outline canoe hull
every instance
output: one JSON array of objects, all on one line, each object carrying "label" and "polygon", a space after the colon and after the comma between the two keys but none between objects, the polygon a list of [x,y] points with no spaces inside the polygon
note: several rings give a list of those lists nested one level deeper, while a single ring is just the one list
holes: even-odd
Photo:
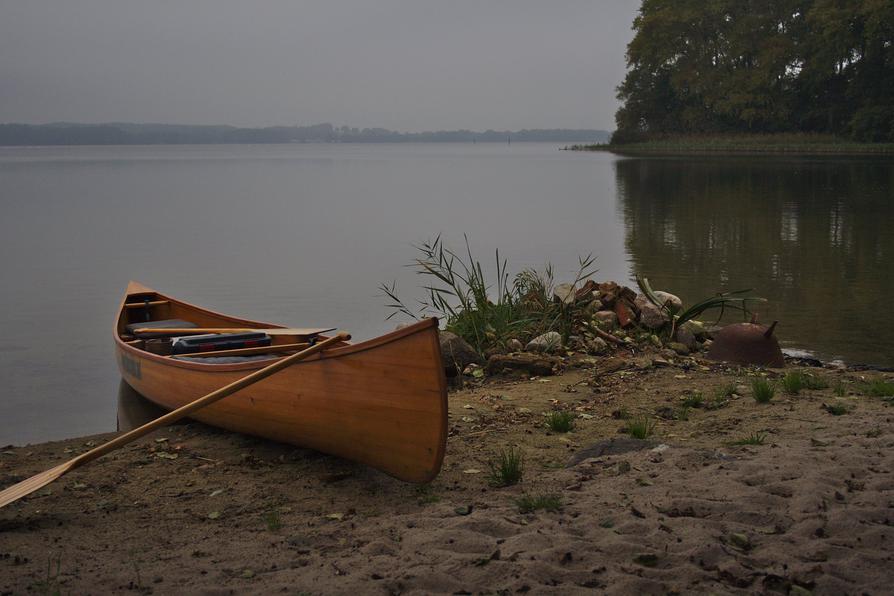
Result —
[{"label": "canoe hull", "polygon": [[[316,450],[360,462],[407,482],[429,482],[439,473],[446,445],[447,421],[446,385],[442,368],[436,320],[427,320],[366,342],[333,349],[296,364],[191,415],[195,419],[214,426]],[[275,361],[267,360],[236,366],[187,363],[141,351],[117,340],[115,357],[124,380],[135,390],[164,409],[176,409]]]}]

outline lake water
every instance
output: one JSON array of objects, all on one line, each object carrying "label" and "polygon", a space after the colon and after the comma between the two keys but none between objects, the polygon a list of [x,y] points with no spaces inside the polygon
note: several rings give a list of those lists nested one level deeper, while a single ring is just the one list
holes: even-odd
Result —
[{"label": "lake water", "polygon": [[771,301],[760,309],[762,321],[780,319],[779,336],[786,346],[810,349],[822,357],[894,366],[894,318],[889,297],[894,296],[894,163],[889,160],[797,157],[632,159],[601,153],[564,153],[555,145],[528,144],[346,145],[0,148],[0,248],[4,257],[0,263],[0,444],[30,442],[115,429],[118,380],[110,337],[116,307],[128,279],[136,279],[156,289],[223,312],[298,326],[339,326],[361,340],[394,328],[378,284],[396,280],[399,293],[414,298],[420,279],[406,265],[416,255],[413,246],[438,234],[458,249],[467,233],[477,256],[488,263],[497,247],[515,270],[552,261],[560,277],[573,275],[579,255],[596,254],[599,279],[630,280],[636,270],[690,302],[720,290],[750,288]]}]

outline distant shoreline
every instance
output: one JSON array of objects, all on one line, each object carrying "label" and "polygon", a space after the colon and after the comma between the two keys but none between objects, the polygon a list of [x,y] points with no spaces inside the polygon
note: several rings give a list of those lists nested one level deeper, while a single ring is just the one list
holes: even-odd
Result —
[{"label": "distant shoreline", "polygon": [[412,132],[399,132],[381,128],[337,127],[328,123],[306,126],[276,126],[260,128],[244,128],[222,125],[193,125],[126,123],[87,124],[61,122],[39,125],[10,123],[0,124],[0,146],[146,145],[184,145],[336,143],[500,143],[522,142],[597,143],[608,141],[610,133],[604,130],[590,129],[526,129],[515,131],[487,130],[483,131],[459,130]]},{"label": "distant shoreline", "polygon": [[670,136],[629,143],[579,144],[567,146],[563,149],[573,151],[605,151],[621,155],[647,155],[726,154],[757,155],[761,154],[776,155],[784,154],[799,155],[894,155],[894,143],[862,143],[827,135],[781,134],[742,135],[692,135]]}]

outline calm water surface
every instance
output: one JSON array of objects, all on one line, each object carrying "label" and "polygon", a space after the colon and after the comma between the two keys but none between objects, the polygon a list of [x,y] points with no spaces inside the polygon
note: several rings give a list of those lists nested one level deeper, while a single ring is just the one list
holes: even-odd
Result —
[{"label": "calm water surface", "polygon": [[770,300],[761,318],[782,320],[778,334],[786,345],[854,362],[894,365],[894,318],[891,314],[894,199],[894,165],[891,161],[805,158],[748,158],[628,159],[608,155],[559,152],[554,144],[480,145],[333,145],[26,148],[0,149],[0,248],[4,257],[0,263],[0,444],[30,442],[115,429],[118,379],[109,340],[117,303],[128,279],[224,312],[299,326],[340,326],[362,340],[393,328],[377,285],[395,280],[399,291],[412,300],[419,280],[404,265],[414,257],[413,245],[440,233],[456,247],[468,233],[476,253],[486,261],[498,246],[515,269],[553,262],[560,274],[572,275],[578,255],[597,254],[600,279],[630,280],[637,270],[690,302],[720,290],[750,287]]}]

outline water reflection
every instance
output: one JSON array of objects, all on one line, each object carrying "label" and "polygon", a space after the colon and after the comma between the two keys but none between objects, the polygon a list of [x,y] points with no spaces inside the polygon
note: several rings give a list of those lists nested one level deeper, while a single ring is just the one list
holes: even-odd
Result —
[{"label": "water reflection", "polygon": [[122,433],[143,425],[166,413],[166,411],[148,400],[128,385],[124,380],[119,381],[117,408],[117,430]]},{"label": "water reflection", "polygon": [[645,273],[656,287],[668,287],[689,302],[720,290],[750,288],[771,301],[762,309],[763,319],[780,319],[779,337],[788,345],[812,349],[827,357],[844,357],[847,361],[894,365],[894,349],[889,341],[894,333],[894,317],[888,297],[894,295],[893,257],[894,253],[894,162],[889,160],[800,158],[688,158],[621,159],[615,165],[619,202],[626,228],[626,247],[633,272]]}]

